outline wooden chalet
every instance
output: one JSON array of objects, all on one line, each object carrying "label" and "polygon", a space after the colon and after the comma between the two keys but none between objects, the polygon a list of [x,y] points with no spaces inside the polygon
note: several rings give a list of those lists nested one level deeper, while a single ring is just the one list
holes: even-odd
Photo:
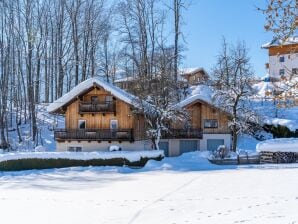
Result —
[{"label": "wooden chalet", "polygon": [[141,150],[145,149],[143,142],[145,140],[144,121],[144,115],[132,112],[135,108],[135,97],[120,89],[110,84],[95,78],[91,78],[79,84],[68,93],[57,100],[48,107],[48,112],[56,114],[60,114],[65,116],[65,127],[60,129],[55,129],[54,136],[57,143],[57,149],[63,151],[80,151],[107,150],[110,145],[118,145],[123,149],[133,149],[142,145]]},{"label": "wooden chalet", "polygon": [[[57,151],[108,151],[110,146],[115,145],[119,146],[123,150],[148,150],[152,149],[151,141],[146,137],[145,122],[144,115],[137,112],[136,97],[113,85],[95,78],[91,78],[79,84],[69,92],[48,106],[48,112],[65,116],[65,127],[54,129],[54,135],[57,145]],[[160,143],[160,148],[165,150],[166,156],[176,156],[186,152],[198,150],[214,150],[220,145],[225,145],[230,148],[230,140],[231,136],[227,127],[227,114],[214,106],[206,99],[199,94],[195,94],[180,102],[177,106],[186,109],[189,113],[189,120],[182,123],[176,123],[170,124],[170,131],[162,134],[162,139]]]}]

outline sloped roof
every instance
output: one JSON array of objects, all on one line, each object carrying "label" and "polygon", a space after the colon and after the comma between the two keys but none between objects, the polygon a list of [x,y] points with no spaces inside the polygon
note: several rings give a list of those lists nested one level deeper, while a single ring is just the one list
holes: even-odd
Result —
[{"label": "sloped roof", "polygon": [[117,87],[111,84],[97,78],[91,78],[82,82],[75,87],[70,91],[52,103],[47,107],[47,111],[51,113],[53,113],[60,109],[62,107],[66,105],[76,98],[78,96],[95,86],[98,86],[104,89],[109,92],[114,96],[119,99],[131,105],[134,105],[134,99],[136,99],[136,97]]},{"label": "sloped roof", "polygon": [[207,76],[208,76],[208,74],[205,70],[204,68],[200,67],[198,68],[188,68],[180,69],[180,72],[182,76],[192,74],[194,74],[198,72],[202,72],[203,73]]},{"label": "sloped roof", "polygon": [[207,86],[205,85],[198,85],[192,90],[191,95],[182,101],[177,104],[177,106],[182,108],[187,106],[197,101],[200,101],[206,103],[215,107],[215,106],[212,100],[213,91]]},{"label": "sloped roof", "polygon": [[266,43],[267,44],[262,45],[262,48],[267,49],[271,47],[278,46],[287,45],[298,44],[298,38],[297,36],[295,37],[289,37],[288,39],[284,40],[279,39],[275,39],[270,42]]}]

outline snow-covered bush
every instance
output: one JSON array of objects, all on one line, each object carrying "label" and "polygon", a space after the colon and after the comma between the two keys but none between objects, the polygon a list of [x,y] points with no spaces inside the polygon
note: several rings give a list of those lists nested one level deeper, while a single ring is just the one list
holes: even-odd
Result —
[{"label": "snow-covered bush", "polygon": [[222,158],[222,159],[228,156],[229,152],[228,148],[224,145],[219,145],[217,149],[217,150],[214,151],[214,154],[216,158]]},{"label": "snow-covered bush", "polygon": [[110,147],[109,145],[109,151],[113,152],[114,151],[121,151],[122,150],[120,146],[115,145],[111,145]]}]

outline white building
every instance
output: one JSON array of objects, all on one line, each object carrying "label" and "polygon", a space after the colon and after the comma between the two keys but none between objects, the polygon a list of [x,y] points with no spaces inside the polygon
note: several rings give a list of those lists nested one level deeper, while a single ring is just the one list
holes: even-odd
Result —
[{"label": "white building", "polygon": [[267,69],[269,69],[269,74],[271,78],[281,79],[286,78],[291,78],[297,76],[298,76],[298,37],[292,37],[285,41],[278,40],[274,40],[268,43],[263,45],[262,48],[267,49],[268,49],[269,59],[269,63],[266,64]]}]

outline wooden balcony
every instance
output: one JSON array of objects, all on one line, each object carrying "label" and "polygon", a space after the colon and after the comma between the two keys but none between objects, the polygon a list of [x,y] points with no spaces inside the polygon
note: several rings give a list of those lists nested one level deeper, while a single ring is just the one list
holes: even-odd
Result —
[{"label": "wooden balcony", "polygon": [[203,138],[203,134],[202,129],[170,129],[169,131],[162,134],[162,138],[167,139],[178,139],[182,138],[189,139],[201,139]]},{"label": "wooden balcony", "polygon": [[133,142],[134,140],[134,130],[132,129],[119,129],[115,130],[109,129],[55,129],[54,134],[55,140],[60,141],[68,140],[87,141],[128,141]]},{"label": "wooden balcony", "polygon": [[111,101],[113,102],[80,102],[79,105],[79,112],[80,114],[87,113],[116,113],[116,105],[115,101]]}]

